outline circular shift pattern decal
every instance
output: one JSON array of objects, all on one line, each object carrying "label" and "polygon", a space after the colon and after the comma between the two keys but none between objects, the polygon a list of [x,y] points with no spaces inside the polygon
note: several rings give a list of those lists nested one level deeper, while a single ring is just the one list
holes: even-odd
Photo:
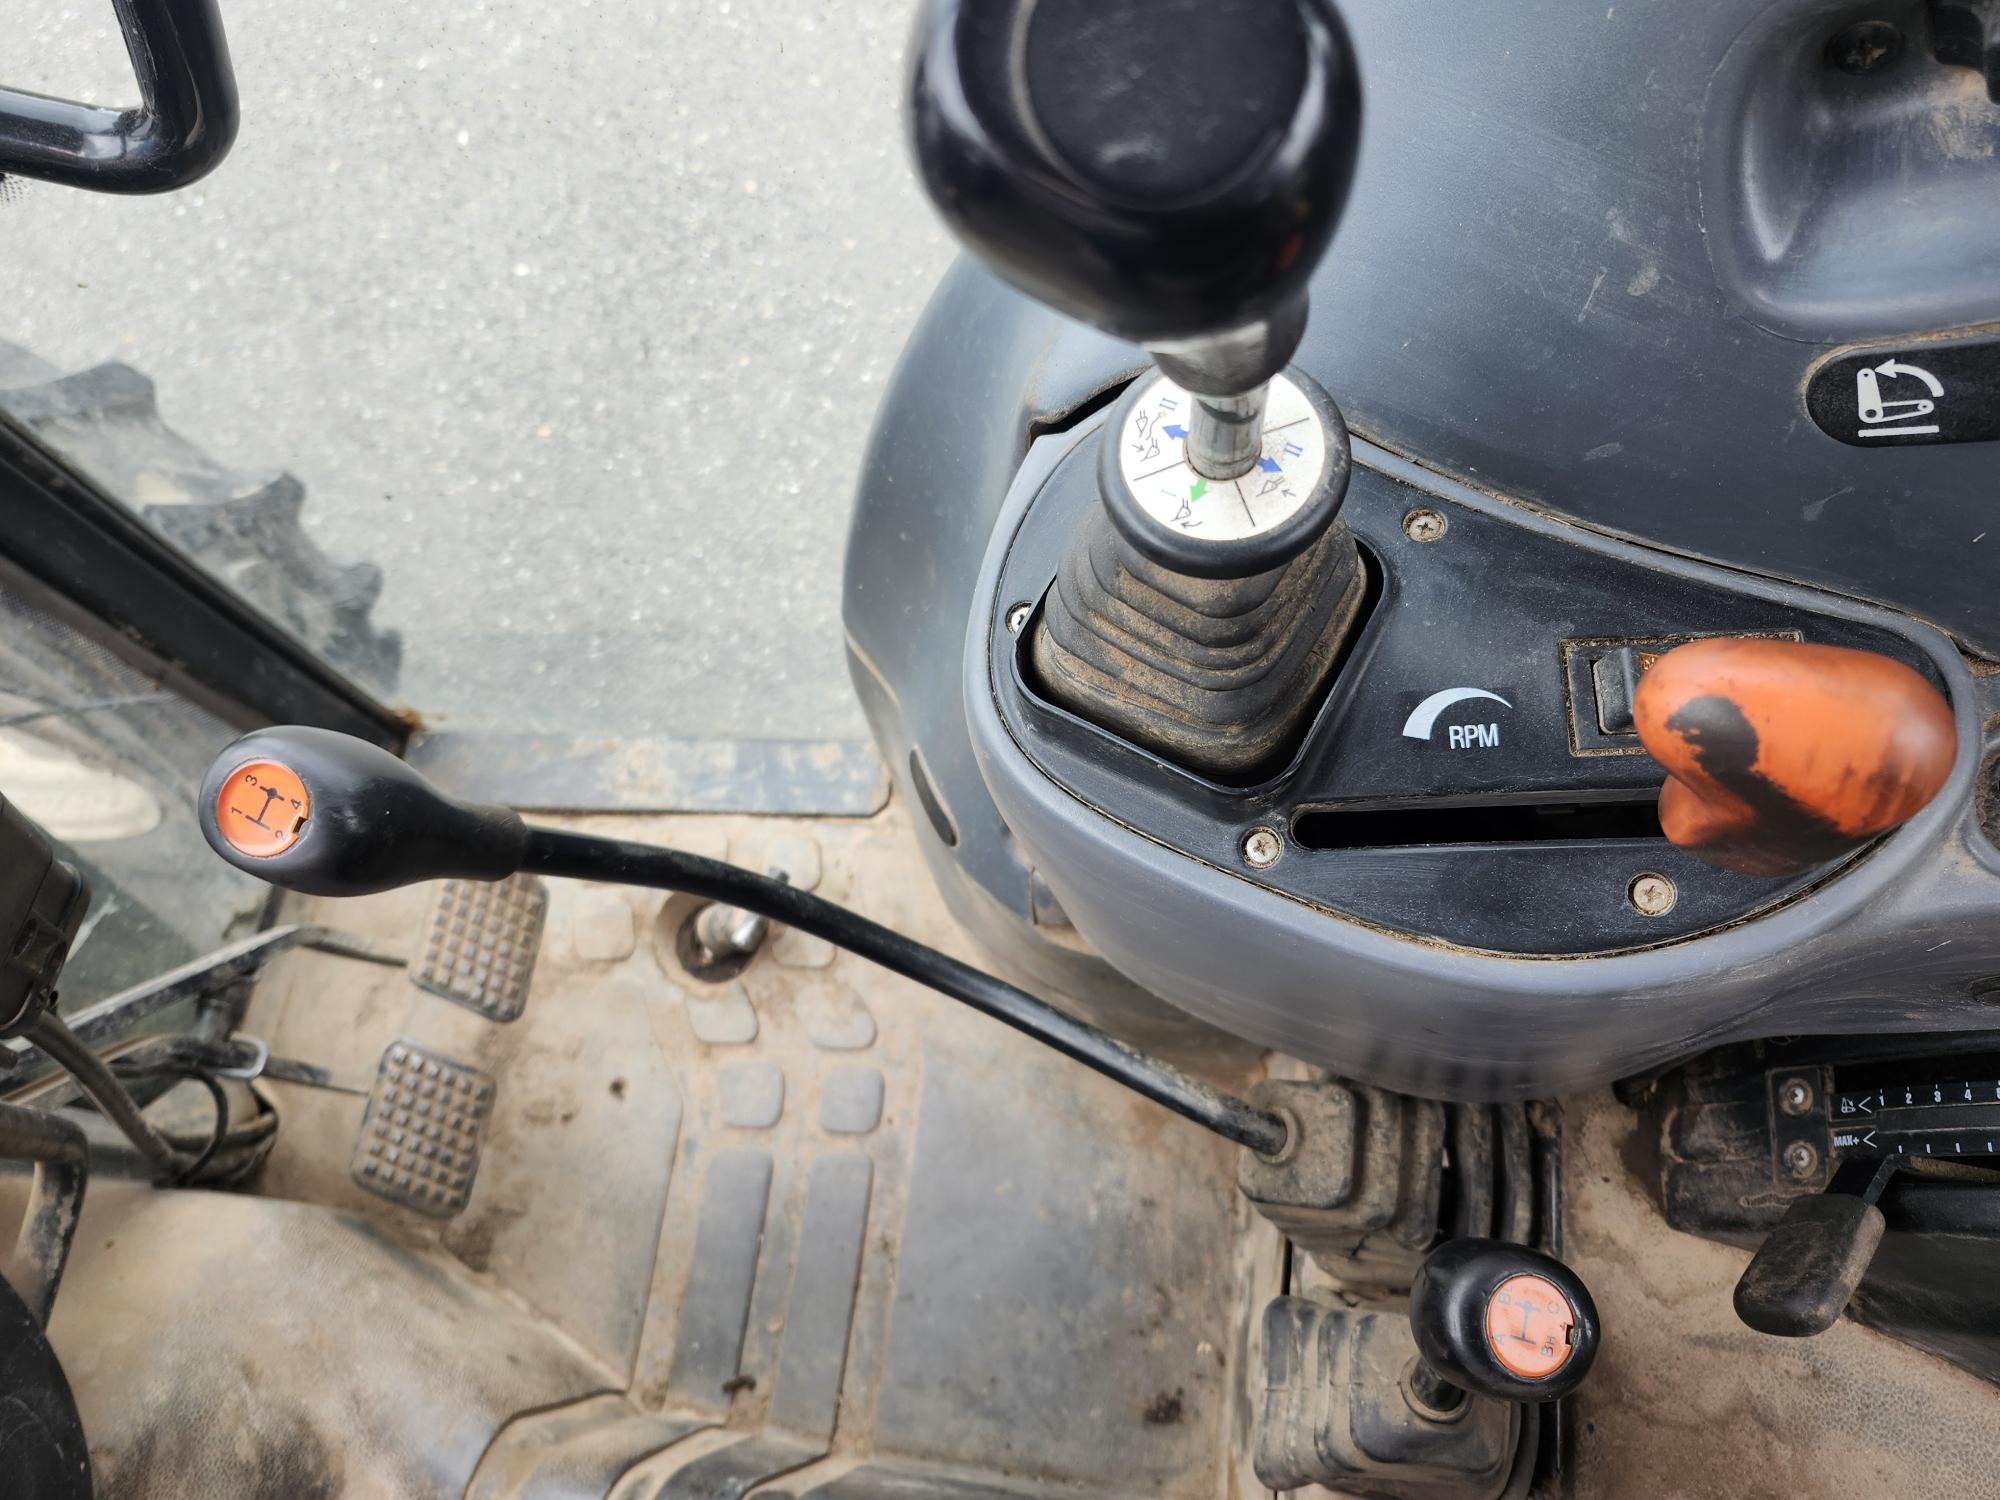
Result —
[{"label": "circular shift pattern decal", "polygon": [[1199,474],[1186,459],[1187,430],[1196,398],[1163,377],[1157,380],[1132,407],[1120,434],[1120,466],[1125,483],[1142,510],[1159,525],[1205,540],[1230,541],[1262,535],[1294,516],[1317,491],[1328,460],[1326,435],[1309,400],[1291,380],[1281,374],[1271,380],[1262,435],[1262,452],[1255,466],[1236,480],[1211,480]]},{"label": "circular shift pattern decal", "polygon": [[249,761],[227,776],[218,795],[216,813],[218,826],[225,840],[241,854],[259,858],[272,857],[292,847],[302,835],[310,813],[310,797],[302,780],[289,768],[272,760]]},{"label": "circular shift pattern decal", "polygon": [[1559,1370],[1571,1357],[1576,1316],[1566,1297],[1551,1281],[1535,1274],[1509,1276],[1488,1298],[1485,1323],[1488,1342],[1503,1366],[1523,1379],[1544,1379]]}]

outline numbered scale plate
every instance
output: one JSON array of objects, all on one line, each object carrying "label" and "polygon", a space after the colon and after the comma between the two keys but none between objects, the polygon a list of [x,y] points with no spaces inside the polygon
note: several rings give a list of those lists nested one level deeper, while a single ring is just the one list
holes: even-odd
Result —
[{"label": "numbered scale plate", "polygon": [[1829,1099],[1834,1147],[1852,1157],[1934,1156],[1947,1157],[2000,1156],[2000,1059],[1981,1057],[1942,1065],[1937,1073],[1884,1080],[1857,1075],[1861,1070],[1841,1070]]}]

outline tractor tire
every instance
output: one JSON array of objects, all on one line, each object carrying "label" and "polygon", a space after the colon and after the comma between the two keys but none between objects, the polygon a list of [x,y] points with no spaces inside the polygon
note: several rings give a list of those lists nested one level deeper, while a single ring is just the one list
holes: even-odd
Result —
[{"label": "tractor tire", "polygon": [[0,407],[80,472],[263,613],[365,688],[381,696],[392,694],[399,674],[403,644],[397,632],[377,630],[370,617],[383,585],[381,570],[372,563],[335,563],[301,528],[305,486],[287,471],[233,469],[211,458],[168,426],[160,415],[153,381],[125,364],[110,361],[69,375],[27,351],[0,339]]}]

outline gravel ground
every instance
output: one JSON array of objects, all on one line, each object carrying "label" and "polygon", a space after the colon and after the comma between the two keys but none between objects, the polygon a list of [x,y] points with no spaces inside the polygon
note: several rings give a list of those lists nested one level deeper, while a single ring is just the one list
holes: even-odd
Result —
[{"label": "gravel ground", "polygon": [[[794,0],[603,0],[247,5],[225,4],[244,105],[238,148],[212,178],[176,196],[120,200],[27,183],[0,210],[6,274],[0,331],[67,368],[116,357],[155,377],[168,421],[230,463],[290,467],[308,485],[308,529],[338,557],[374,559],[388,576],[378,616],[407,639],[399,696],[444,727],[615,734],[854,736],[864,732],[841,665],[837,594],[851,488],[871,416],[905,335],[950,253],[906,166],[897,109],[909,7]],[[0,65],[8,84],[111,102],[134,96],[107,0],[37,10]]]}]

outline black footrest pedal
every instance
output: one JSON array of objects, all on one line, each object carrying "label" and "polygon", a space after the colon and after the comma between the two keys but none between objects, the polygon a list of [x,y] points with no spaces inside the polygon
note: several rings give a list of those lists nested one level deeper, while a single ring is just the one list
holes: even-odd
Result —
[{"label": "black footrest pedal", "polygon": [[467,1206],[493,1104],[495,1083],[489,1074],[435,1054],[407,1041],[397,1041],[384,1053],[368,1103],[352,1161],[352,1176],[359,1185],[392,1201],[435,1218],[452,1218]]},{"label": "black footrest pedal", "polygon": [[498,882],[447,880],[439,885],[410,977],[420,988],[473,1010],[495,1022],[512,1022],[524,1012],[545,924],[548,900],[544,882],[531,875],[517,875]]}]

